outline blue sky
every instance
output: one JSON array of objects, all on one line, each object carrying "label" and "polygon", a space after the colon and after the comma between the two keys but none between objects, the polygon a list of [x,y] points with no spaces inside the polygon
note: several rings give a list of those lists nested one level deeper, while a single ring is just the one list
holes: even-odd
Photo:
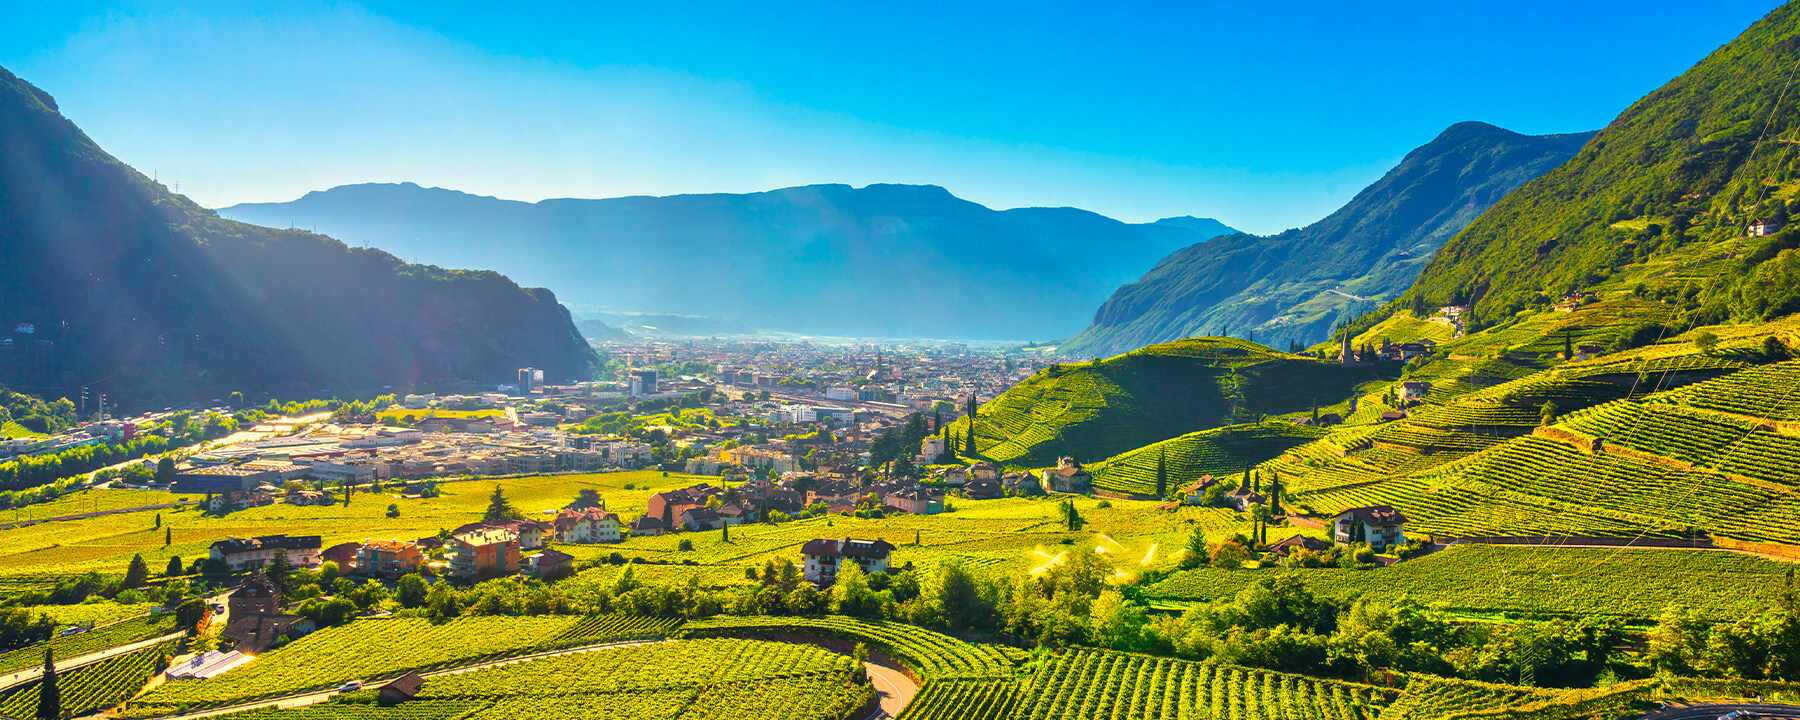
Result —
[{"label": "blue sky", "polygon": [[236,3],[57,1],[13,6],[0,30],[0,64],[56,95],[63,111],[113,154],[209,206],[292,199],[310,190],[357,182],[410,181],[514,199],[753,191],[806,183],[930,182],[992,207],[1075,205],[1133,222],[1184,214],[1215,217],[1247,231],[1272,232],[1317,220],[1454,121],[1481,120],[1531,134],[1593,130],[1779,5],[1771,0],[1686,2],[1334,3],[596,3],[270,3],[264,12]]}]

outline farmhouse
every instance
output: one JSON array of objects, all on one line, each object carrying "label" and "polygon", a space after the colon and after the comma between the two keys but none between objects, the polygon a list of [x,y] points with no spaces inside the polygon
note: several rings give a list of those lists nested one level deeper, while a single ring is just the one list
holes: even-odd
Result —
[{"label": "farmhouse", "polygon": [[1210,475],[1206,475],[1183,488],[1181,492],[1181,502],[1186,505],[1197,506],[1204,504],[1208,489],[1218,484],[1217,479]]},{"label": "farmhouse", "polygon": [[561,510],[552,522],[553,536],[557,542],[570,543],[609,543],[623,540],[626,529],[618,515],[598,508],[585,508],[577,510]]},{"label": "farmhouse", "polygon": [[1044,470],[1042,474],[1044,487],[1052,492],[1063,493],[1087,493],[1091,486],[1091,476],[1082,468],[1081,464],[1070,457],[1060,457],[1056,468]]},{"label": "farmhouse", "polygon": [[1332,534],[1334,541],[1340,544],[1363,542],[1378,550],[1407,542],[1403,531],[1406,518],[1396,509],[1385,504],[1347,509],[1335,516],[1332,522]]},{"label": "farmhouse", "polygon": [[834,581],[839,568],[846,562],[854,562],[865,572],[885,571],[888,567],[891,552],[896,548],[882,539],[870,540],[843,538],[839,539],[816,539],[805,543],[802,549],[804,561],[804,580],[820,585],[829,585]]},{"label": "farmhouse", "polygon": [[962,490],[963,496],[968,499],[993,499],[1001,497],[1003,493],[1002,485],[997,481],[989,479],[970,481],[964,485]]},{"label": "farmhouse", "polygon": [[[884,501],[886,505],[914,515],[940,514],[943,510],[943,496],[922,488],[915,487],[896,491],[886,495]],[[992,481],[985,481],[991,484],[998,486]]]},{"label": "farmhouse", "polygon": [[245,539],[231,538],[213,543],[210,549],[210,558],[224,562],[229,572],[237,573],[258,568],[272,561],[277,553],[285,554],[287,560],[295,566],[313,568],[321,563],[322,536],[300,536],[272,535]]}]

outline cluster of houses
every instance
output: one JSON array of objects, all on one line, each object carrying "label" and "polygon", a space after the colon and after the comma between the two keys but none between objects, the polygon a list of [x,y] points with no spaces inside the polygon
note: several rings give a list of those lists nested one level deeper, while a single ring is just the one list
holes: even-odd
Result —
[{"label": "cluster of houses", "polygon": [[454,529],[447,540],[435,536],[414,540],[372,539],[323,547],[320,536],[297,536],[275,535],[250,538],[231,538],[213,543],[209,555],[232,573],[252,572],[268,566],[279,552],[295,567],[316,568],[326,561],[335,562],[345,575],[390,579],[420,570],[431,552],[442,548],[444,560],[437,573],[452,580],[475,581],[516,574],[552,580],[572,572],[574,557],[544,546],[546,524],[525,520],[494,523],[474,523]]},{"label": "cluster of houses", "polygon": [[[934,481],[960,487],[962,496],[969,499],[990,499],[1013,495],[1032,495],[1047,491],[1054,493],[1085,494],[1092,490],[1092,476],[1072,457],[1060,457],[1056,467],[1042,470],[1035,474],[1021,471],[1003,472],[1001,467],[992,462],[982,461],[971,463],[967,466],[940,469],[934,473]],[[935,438],[927,438],[924,443],[928,453]]]},{"label": "cluster of houses", "polygon": [[1379,346],[1366,343],[1360,348],[1354,347],[1350,334],[1346,334],[1342,341],[1339,358],[1341,365],[1351,365],[1384,362],[1404,362],[1417,358],[1430,356],[1436,352],[1436,342],[1429,338],[1406,342],[1394,343],[1384,337]]}]

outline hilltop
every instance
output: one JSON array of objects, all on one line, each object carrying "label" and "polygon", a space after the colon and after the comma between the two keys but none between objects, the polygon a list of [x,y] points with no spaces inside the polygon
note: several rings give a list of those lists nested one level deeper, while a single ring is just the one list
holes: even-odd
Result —
[{"label": "hilltop", "polygon": [[1272,236],[1228,235],[1176,251],[1134,282],[1121,286],[1094,314],[1092,324],[1061,347],[1072,353],[1113,352],[1198,334],[1250,337],[1276,347],[1317,342],[1339,325],[1402,293],[1441,245],[1507,193],[1572,156],[1593,133],[1527,136],[1475,121],[1451,126],[1430,142],[1412,151],[1395,167],[1333,214],[1311,225]]},{"label": "hilltop", "polygon": [[1788,92],[1790,69],[1800,61],[1800,9],[1788,4],[1776,10],[1686,72],[1630,106],[1568,162],[1516,190],[1444,246],[1395,309],[1427,310],[1438,305],[1470,304],[1470,329],[1506,324],[1520,311],[1541,309],[1562,292],[1588,290],[1633,264],[1662,263],[1661,271],[1643,278],[1640,294],[1678,300],[1685,325],[1768,319],[1800,309],[1792,248],[1800,245],[1800,235],[1785,231],[1766,237],[1745,237],[1754,220],[1786,225],[1800,176],[1792,148],[1800,128],[1796,94]]},{"label": "hilltop", "polygon": [[[1183,434],[1246,422],[1259,416],[1301,412],[1348,395],[1359,385],[1380,379],[1378,367],[1344,367],[1307,357],[1277,352],[1254,343],[1227,338],[1198,338],[1155,345],[1103,360],[1049,366],[980,406],[976,423],[977,451],[962,453],[1016,467],[1036,468],[1055,465],[1061,455],[1090,463]],[[949,425],[952,438],[967,437],[967,418]]]},{"label": "hilltop", "polygon": [[496,270],[559,290],[569,302],[663,314],[725,316],[757,329],[840,336],[1039,340],[1069,337],[1112,289],[1140,274],[1170,251],[1231,230],[1215,221],[1180,218],[1157,224],[1128,224],[1075,208],[1025,208],[997,211],[956,197],[942,187],[906,185],[812,185],[757,193],[548,200],[526,203],[404,183],[352,185],[314,192],[292,202],[235,205],[219,212],[245,221],[313,226],[355,242],[371,242],[406,257]]},{"label": "hilltop", "polygon": [[295,395],[451,378],[500,379],[529,364],[560,380],[588,376],[599,362],[550,290],[522,288],[497,273],[408,264],[380,250],[352,248],[324,235],[273,229],[223,219],[110,157],[60,113],[52,96],[0,68],[0,328],[0,383],[48,396],[77,396],[83,387],[125,403],[156,403],[222,396],[232,391]]}]

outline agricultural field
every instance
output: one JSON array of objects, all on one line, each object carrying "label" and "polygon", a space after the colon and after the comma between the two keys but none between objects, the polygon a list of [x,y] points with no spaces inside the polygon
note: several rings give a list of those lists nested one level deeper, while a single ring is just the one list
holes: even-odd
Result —
[{"label": "agricultural field", "polygon": [[1652,620],[1668,605],[1683,605],[1716,617],[1734,617],[1764,606],[1769,588],[1779,587],[1790,564],[1725,551],[1621,548],[1572,548],[1552,544],[1544,546],[1455,546],[1424,557],[1381,568],[1367,570],[1276,568],[1230,571],[1205,568],[1182,571],[1145,588],[1145,595],[1161,603],[1227,599],[1258,581],[1279,576],[1300,576],[1315,593],[1335,597],[1410,598],[1446,610],[1471,613],[1510,613],[1578,616],[1605,615],[1638,622]]},{"label": "agricultural field", "polygon": [[1010,715],[988,715],[1007,720],[1083,720],[1119,717],[1122,710],[1137,718],[1189,718],[1276,717],[1300,720],[1374,720],[1388,701],[1388,691],[1368,686],[1214,663],[1205,663],[1096,650],[1069,650],[1049,662],[1023,685]]},{"label": "agricultural field", "polygon": [[767,718],[771,720],[841,720],[874,695],[869,684],[850,682],[854,663],[847,657],[811,646],[732,639],[713,639],[607,648],[428,678],[418,698],[390,709],[346,700],[294,710],[256,710],[220,716],[232,720],[303,720],[347,718],[351,720],[433,720],[455,718],[474,720],[566,720],[570,718],[599,718],[605,720]]},{"label": "agricultural field", "polygon": [[41,665],[46,645],[52,652],[54,658],[71,658],[109,648],[158,637],[176,632],[173,615],[142,617],[102,626],[90,631],[62,637],[56,637],[37,645],[0,653],[0,673],[8,673]]},{"label": "agricultural field", "polygon": [[[494,485],[502,486],[511,502],[529,517],[544,517],[571,501],[582,488],[597,488],[609,508],[627,518],[640,514],[652,492],[719,479],[648,471],[540,476],[441,483],[441,497],[407,499],[388,494],[356,493],[348,506],[298,506],[279,504],[237,511],[222,516],[205,514],[192,507],[120,514],[0,530],[0,587],[11,578],[38,579],[91,572],[122,573],[134,554],[142,553],[152,570],[160,571],[172,555],[187,562],[205,556],[212,542],[225,538],[277,534],[323,534],[325,545],[376,538],[415,539],[481,519]],[[79,507],[125,503],[183,497],[142,491],[92,490],[42,507]],[[164,548],[165,532],[154,524],[159,513],[173,543]],[[391,503],[399,506],[399,517],[387,518],[386,507]]]},{"label": "agricultural field", "polygon": [[[78,716],[117,704],[136,694],[163,668],[165,659],[175,651],[177,642],[171,641],[162,644],[61,673],[57,683],[63,712]],[[0,717],[25,718],[36,717],[39,698],[39,683],[31,683],[20,687],[0,699]]]},{"label": "agricultural field", "polygon": [[588,619],[576,616],[517,617],[482,616],[459,618],[439,625],[419,618],[363,618],[343,626],[322,630],[259,656],[253,662],[212,680],[168,682],[133,703],[134,714],[156,715],[181,707],[215,706],[336,685],[350,679],[380,680],[408,672],[602,640],[581,627]]},{"label": "agricultural field", "polygon": [[796,617],[747,616],[743,617],[721,616],[688,622],[681,630],[686,637],[767,633],[782,634],[813,634],[867,644],[900,662],[921,679],[1000,678],[1013,676],[1023,652],[1000,646],[972,644],[916,626],[878,621],[865,621],[842,616]]}]

